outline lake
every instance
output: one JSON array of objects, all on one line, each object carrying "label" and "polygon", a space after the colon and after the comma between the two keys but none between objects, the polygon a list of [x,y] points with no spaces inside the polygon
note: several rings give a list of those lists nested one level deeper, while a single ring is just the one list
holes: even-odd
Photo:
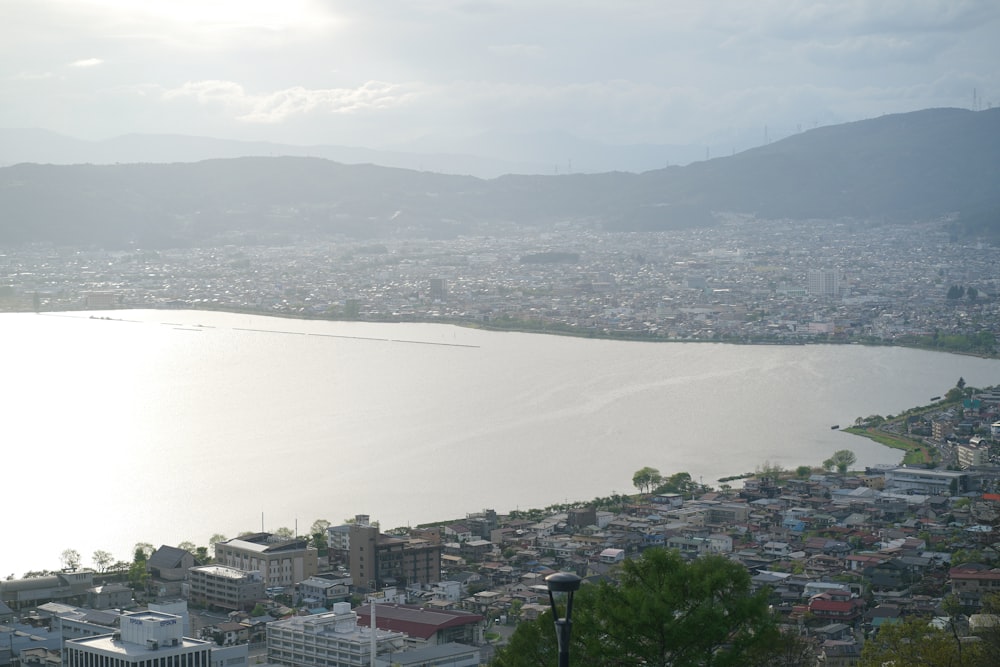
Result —
[{"label": "lake", "polygon": [[682,470],[712,486],[719,477],[751,471],[767,461],[785,466],[818,465],[838,449],[854,450],[859,466],[898,462],[901,454],[829,427],[852,424],[857,416],[893,414],[943,394],[962,376],[972,386],[1000,385],[1000,361],[898,348],[851,346],[740,346],[704,343],[640,343],[475,330],[447,325],[308,321],[200,311],[114,311],[102,313],[0,314],[3,373],[0,471],[7,508],[0,554],[0,576],[59,566],[63,549],[76,549],[87,566],[98,548],[129,560],[134,543],[206,545],[211,534],[288,527],[304,533],[318,517],[336,523],[362,512],[386,528],[454,518],[489,507],[502,512],[634,491],[631,474],[647,464],[668,475]]}]

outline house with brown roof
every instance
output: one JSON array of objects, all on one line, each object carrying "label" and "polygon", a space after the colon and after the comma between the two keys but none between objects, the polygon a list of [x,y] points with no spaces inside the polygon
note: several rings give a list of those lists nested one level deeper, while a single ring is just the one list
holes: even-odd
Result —
[{"label": "house with brown roof", "polygon": [[987,565],[979,563],[966,563],[949,569],[952,593],[958,597],[963,606],[971,607],[977,609],[981,608],[981,601],[983,596],[994,593],[1000,593],[1000,568],[991,568]]},{"label": "house with brown roof", "polygon": [[809,600],[808,609],[816,618],[850,624],[856,621],[861,617],[864,607],[864,600],[845,590],[837,590],[833,589],[814,596]]}]

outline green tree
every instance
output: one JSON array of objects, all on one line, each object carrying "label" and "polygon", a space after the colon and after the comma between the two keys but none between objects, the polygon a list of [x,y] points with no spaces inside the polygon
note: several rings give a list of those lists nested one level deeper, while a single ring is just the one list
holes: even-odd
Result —
[{"label": "green tree", "polygon": [[223,542],[227,541],[226,536],[220,533],[216,533],[211,536],[208,543],[212,546],[219,542]]},{"label": "green tree", "polygon": [[317,550],[321,556],[326,554],[328,547],[327,532],[316,532],[312,534],[311,539],[312,546],[317,549]]},{"label": "green tree", "polygon": [[841,474],[846,473],[852,465],[856,463],[857,459],[856,455],[851,450],[843,449],[835,452],[832,456],[830,460]]},{"label": "green tree", "polygon": [[660,484],[663,479],[658,469],[647,466],[636,471],[632,478],[633,484],[641,493],[646,493],[652,488]]},{"label": "green tree", "polygon": [[860,665],[864,667],[882,667],[886,665],[919,665],[923,667],[985,667],[996,664],[986,654],[982,645],[957,643],[951,631],[930,626],[927,618],[912,616],[900,623],[882,625],[876,635],[864,644]]},{"label": "green tree", "polygon": [[[746,666],[767,664],[774,660],[780,636],[767,604],[767,591],[751,594],[750,575],[744,567],[720,556],[707,556],[688,563],[675,551],[648,549],[637,559],[623,562],[618,585],[607,582],[583,586],[575,599],[571,655],[575,664],[659,667]],[[556,651],[551,614],[545,613],[536,622],[519,624],[508,646],[499,651],[495,664],[499,667],[532,667],[553,664]]]},{"label": "green tree", "polygon": [[796,473],[797,477],[802,478],[806,478],[810,476],[812,469],[810,466],[805,465],[801,465],[796,468]]},{"label": "green tree", "polygon": [[146,569],[146,561],[136,561],[129,566],[128,573],[128,583],[132,586],[132,590],[142,589],[146,589],[146,584],[149,580],[149,573]]},{"label": "green tree", "polygon": [[197,547],[193,542],[189,541],[183,541],[177,545],[177,548],[184,550],[192,554],[195,554]]},{"label": "green tree", "polygon": [[139,542],[134,545],[135,559],[139,559],[139,552],[142,552],[142,560],[148,559],[152,554],[154,550],[152,544],[145,542]]},{"label": "green tree", "polygon": [[321,533],[326,534],[327,530],[331,524],[329,520],[323,519],[316,519],[313,523],[310,529],[310,534]]},{"label": "green tree", "polygon": [[[558,651],[551,612],[547,611],[539,615],[535,621],[520,623],[506,645],[498,649],[490,667],[551,667],[556,664]],[[587,586],[577,594],[578,601],[574,601],[575,617],[580,613],[579,599],[587,598]],[[577,664],[585,664],[576,655],[577,645],[570,649],[572,659],[576,660]],[[579,635],[578,629],[574,627],[575,634]]]},{"label": "green tree", "polygon": [[694,485],[691,475],[687,472],[678,472],[670,476],[663,485],[664,491],[685,494],[693,491]]},{"label": "green tree", "polygon": [[290,539],[296,536],[295,535],[291,528],[285,527],[280,527],[274,531],[274,535],[280,538]]},{"label": "green tree", "polygon": [[149,554],[145,547],[152,547],[145,543],[140,543],[136,545],[133,563],[129,566],[128,575],[129,582],[133,590],[144,589],[149,579],[149,574],[147,568],[147,562]]}]

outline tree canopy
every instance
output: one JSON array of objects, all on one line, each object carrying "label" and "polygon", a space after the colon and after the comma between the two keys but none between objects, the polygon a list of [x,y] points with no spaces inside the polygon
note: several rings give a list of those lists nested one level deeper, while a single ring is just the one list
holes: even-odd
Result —
[{"label": "tree canopy", "polygon": [[662,477],[658,469],[647,466],[637,470],[633,476],[633,484],[640,492],[645,493],[662,482]]},{"label": "tree canopy", "polygon": [[[752,595],[749,572],[739,564],[712,554],[687,563],[676,551],[649,549],[637,559],[623,562],[617,584],[606,582],[583,585],[574,602],[571,660],[576,664],[659,667],[750,666],[766,664],[787,649],[768,608],[766,591]],[[497,667],[540,667],[553,664],[556,648],[551,614],[543,614],[537,621],[519,624],[509,644],[498,652],[493,664]]]},{"label": "tree canopy", "polygon": [[102,573],[106,572],[109,566],[113,563],[114,559],[110,552],[103,550],[96,550],[92,556],[92,560],[98,572]]},{"label": "tree canopy", "polygon": [[903,665],[920,665],[926,667],[951,667],[957,665],[968,667],[984,667],[997,664],[983,643],[963,642],[947,629],[935,627],[929,623],[929,619],[913,616],[900,623],[882,625],[875,637],[867,641],[863,647],[860,665],[864,667],[881,667],[888,664]]},{"label": "tree canopy", "polygon": [[65,549],[62,553],[60,558],[64,569],[67,570],[75,570],[79,569],[81,562],[81,558],[79,552],[74,549]]},{"label": "tree canopy", "polygon": [[828,462],[833,464],[841,474],[845,474],[852,465],[856,464],[857,458],[853,451],[845,449],[835,452],[829,460],[823,462],[825,468]]}]

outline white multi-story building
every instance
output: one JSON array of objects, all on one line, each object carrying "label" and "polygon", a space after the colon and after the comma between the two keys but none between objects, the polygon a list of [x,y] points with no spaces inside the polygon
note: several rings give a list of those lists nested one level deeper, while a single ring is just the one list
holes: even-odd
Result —
[{"label": "white multi-story building", "polygon": [[183,619],[174,615],[151,611],[144,611],[122,615],[120,623],[120,630],[111,634],[67,640],[64,645],[62,660],[64,667],[213,667],[211,642],[183,637]]},{"label": "white multi-story building", "polygon": [[205,606],[212,606],[232,610],[248,610],[253,608],[257,601],[263,598],[265,593],[263,581],[260,573],[256,571],[247,572],[235,568],[219,565],[195,566],[189,569],[189,599],[194,603]]},{"label": "white multi-story building", "polygon": [[835,297],[840,296],[840,290],[839,273],[833,270],[815,269],[809,271],[807,277],[808,282],[807,289],[810,295],[826,297]]},{"label": "white multi-story building", "polygon": [[[372,632],[370,628],[359,627],[357,613],[353,612],[348,602],[335,603],[331,612],[317,615],[297,616],[267,624],[267,650],[269,662],[296,667],[357,667],[371,664]],[[374,638],[377,656],[396,654],[404,649],[406,635],[401,632],[376,630]]]},{"label": "white multi-story building", "polygon": [[989,461],[989,449],[987,444],[979,442],[975,443],[957,444],[955,450],[959,466],[964,469],[973,467],[986,465]]}]

